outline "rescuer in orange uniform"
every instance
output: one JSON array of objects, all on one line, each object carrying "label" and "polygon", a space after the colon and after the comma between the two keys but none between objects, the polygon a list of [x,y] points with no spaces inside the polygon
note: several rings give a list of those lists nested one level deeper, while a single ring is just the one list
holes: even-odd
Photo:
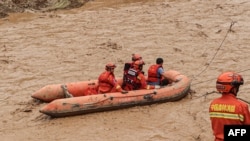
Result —
[{"label": "rescuer in orange uniform", "polygon": [[125,81],[127,74],[128,76],[128,72],[130,68],[132,68],[135,62],[136,61],[140,61],[141,60],[142,62],[142,58],[140,54],[132,54],[132,60],[131,58],[132,62],[125,63],[124,66],[123,81],[122,88],[124,89],[126,84],[125,82],[126,80]]},{"label": "rescuer in orange uniform", "polygon": [[234,72],[225,72],[218,76],[216,84],[217,91],[221,93],[222,95],[221,97],[216,99],[211,102],[209,109],[210,116],[213,133],[215,137],[215,141],[224,141],[224,125],[241,125],[250,124],[250,115],[248,105],[242,101],[238,100],[236,97],[239,90],[240,85],[243,85],[244,82],[242,76]]},{"label": "rescuer in orange uniform", "polygon": [[155,87],[149,87],[151,86],[147,85],[146,79],[143,73],[142,72],[143,67],[144,63],[142,60],[138,60],[134,62],[132,67],[128,70],[127,74],[125,74],[124,79],[124,89],[129,91],[130,90],[148,89],[152,89]]},{"label": "rescuer in orange uniform", "polygon": [[116,67],[116,65],[112,63],[108,63],[105,68],[105,72],[101,73],[98,79],[99,86],[98,87],[98,93],[102,93],[117,92],[127,93],[127,91],[124,91],[119,84],[118,84],[114,74],[114,70]]},{"label": "rescuer in orange uniform", "polygon": [[132,62],[126,63],[125,62],[124,69],[124,75],[126,75],[127,74],[129,69],[132,67],[133,67],[133,66],[136,60],[137,61],[141,61],[139,60],[143,61],[141,55],[139,54],[132,54],[132,60],[131,58]]}]

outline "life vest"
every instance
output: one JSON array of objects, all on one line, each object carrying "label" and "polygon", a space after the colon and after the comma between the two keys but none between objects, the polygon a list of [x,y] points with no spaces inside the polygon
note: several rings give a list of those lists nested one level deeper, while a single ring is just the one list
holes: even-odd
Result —
[{"label": "life vest", "polygon": [[140,88],[141,84],[142,83],[138,83],[138,76],[139,72],[136,70],[132,68],[130,68],[126,74],[124,76],[124,85],[123,87],[128,90],[136,90]]},{"label": "life vest", "polygon": [[99,82],[98,91],[101,93],[105,93],[110,92],[113,87],[108,80],[110,76],[111,75],[115,76],[113,75],[114,74],[107,71],[105,72],[104,72],[99,76],[98,81]]},{"label": "life vest", "polygon": [[161,80],[161,74],[159,77],[158,73],[158,69],[163,67],[160,65],[154,64],[156,65],[151,65],[148,70],[148,80],[146,81],[151,82],[157,82]]}]

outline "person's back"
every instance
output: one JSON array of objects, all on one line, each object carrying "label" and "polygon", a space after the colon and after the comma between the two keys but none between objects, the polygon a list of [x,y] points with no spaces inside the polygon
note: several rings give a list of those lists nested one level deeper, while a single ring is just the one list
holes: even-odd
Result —
[{"label": "person's back", "polygon": [[107,71],[106,71],[102,73],[101,73],[98,79],[98,84],[99,84],[98,88],[98,92],[101,93],[106,93],[111,92],[113,87],[112,83],[110,83],[110,80],[114,79],[114,78],[113,74]]},{"label": "person's back", "polygon": [[250,124],[250,115],[249,111],[248,106],[247,104],[241,101],[236,98],[239,88],[239,86],[243,84],[243,78],[239,75],[235,73],[231,72],[226,72],[228,73],[224,73],[218,77],[216,87],[219,92],[222,93],[222,97],[213,100],[210,105],[209,110],[210,117],[213,133],[215,137],[215,141],[223,141],[224,139],[224,125],[241,125]]},{"label": "person's back", "polygon": [[212,126],[214,133],[217,139],[216,141],[219,141],[223,139],[224,137],[224,125],[239,125],[250,124],[249,113],[247,113],[248,107],[248,105],[247,104],[236,99],[236,97],[232,94],[223,94],[221,98],[215,99],[211,104],[209,109]]},{"label": "person's back", "polygon": [[128,91],[130,90],[134,90],[139,89],[141,84],[140,83],[138,79],[139,73],[138,71],[132,68],[130,68],[127,73],[124,77],[124,89]]},{"label": "person's back", "polygon": [[128,91],[131,90],[146,89],[147,87],[146,79],[143,73],[142,72],[142,68],[144,64],[145,63],[141,60],[137,61],[135,61],[133,65],[133,67],[131,67],[128,71],[128,72],[124,77],[124,89]]},{"label": "person's back", "polygon": [[132,59],[131,57],[132,62],[128,62],[124,64],[123,80],[122,88],[126,87],[125,86],[125,82],[126,80],[125,79],[128,74],[129,69],[133,68],[133,66],[135,62],[136,61],[140,61],[141,60],[142,62],[142,58],[141,55],[137,54],[132,54]]},{"label": "person's back", "polygon": [[105,71],[102,73],[100,75],[98,79],[98,93],[102,93],[117,92],[121,92],[123,91],[120,86],[117,82],[115,78],[114,71],[114,70],[116,66],[112,63],[108,63],[106,66]]},{"label": "person's back", "polygon": [[161,58],[157,58],[156,60],[156,64],[151,65],[148,70],[148,76],[147,83],[150,85],[163,85],[162,82],[163,78],[165,77],[164,70],[162,64],[163,66],[163,59]]}]

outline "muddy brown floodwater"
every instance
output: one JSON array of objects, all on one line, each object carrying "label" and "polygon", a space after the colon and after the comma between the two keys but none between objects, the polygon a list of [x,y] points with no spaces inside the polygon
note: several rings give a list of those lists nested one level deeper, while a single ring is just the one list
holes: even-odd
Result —
[{"label": "muddy brown floodwater", "polygon": [[[7,17],[0,19],[0,107],[0,133],[1,141],[74,141],[78,140],[95,141],[180,141],[209,141],[213,140],[208,111],[208,107],[211,101],[220,95],[216,94],[203,95],[215,91],[215,82],[218,75],[223,71],[233,70],[243,75],[245,83],[240,89],[239,97],[250,101],[250,63],[249,59],[250,49],[250,19],[249,2],[245,0],[226,0],[222,1],[214,0],[199,1],[195,0],[156,0],[152,1],[146,0],[95,0],[87,3],[81,7],[72,9],[46,12],[28,11],[21,13],[10,13]],[[146,63],[144,70],[154,63],[157,57],[164,58],[164,70],[173,69],[179,71],[192,79],[192,94],[179,101],[145,106],[139,106],[131,108],[62,118],[51,118],[43,114],[39,113],[39,109],[46,104],[32,99],[31,94],[45,85],[96,79],[104,69],[104,64],[110,61],[116,62],[117,66],[115,73],[117,77],[121,77],[124,62],[130,61],[132,53],[140,53]],[[231,22],[236,22],[229,31]]]}]

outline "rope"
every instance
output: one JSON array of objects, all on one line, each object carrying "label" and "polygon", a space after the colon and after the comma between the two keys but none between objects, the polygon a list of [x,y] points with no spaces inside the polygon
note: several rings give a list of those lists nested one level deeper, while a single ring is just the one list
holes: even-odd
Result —
[{"label": "rope", "polygon": [[207,97],[205,96],[212,94],[217,93],[219,92],[213,91],[209,92],[208,92],[200,96],[193,98],[196,99],[203,97]]},{"label": "rope", "polygon": [[[198,99],[202,97],[205,97],[206,99],[206,96],[212,94],[216,93],[217,94],[221,94],[219,92],[215,91],[210,91],[212,92],[208,92],[200,96],[194,98],[194,99]],[[250,105],[250,101],[245,100],[242,98],[238,98],[237,96],[237,99],[242,101]]]},{"label": "rope", "polygon": [[229,33],[233,31],[232,28],[232,26],[237,22],[233,21],[232,21],[230,26],[229,29],[228,29],[226,34],[224,38],[219,46],[216,51],[214,55],[208,64],[200,73],[195,76],[197,77],[198,76],[207,70],[207,69],[210,65],[210,63],[211,65],[213,61],[221,48],[223,44]]},{"label": "rope", "polygon": [[[193,84],[191,85],[195,85],[199,84],[211,81],[213,81],[217,78],[216,77],[208,80],[207,80],[199,82]],[[236,73],[240,73],[245,72],[250,70],[250,69],[244,69],[246,70],[239,71]]]},{"label": "rope", "polygon": [[241,98],[236,98],[244,102],[249,104],[250,106],[250,102]]}]

